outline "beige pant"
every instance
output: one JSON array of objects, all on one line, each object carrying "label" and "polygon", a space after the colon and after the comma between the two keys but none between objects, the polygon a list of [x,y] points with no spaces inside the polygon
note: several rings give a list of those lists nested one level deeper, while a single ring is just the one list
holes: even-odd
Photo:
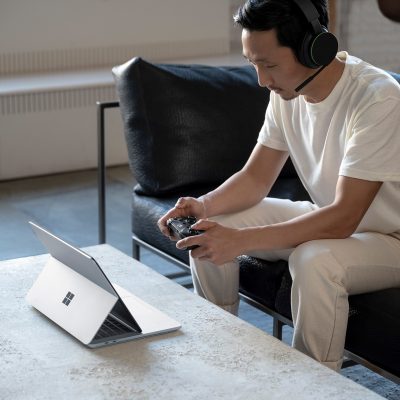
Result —
[{"label": "beige pant", "polygon": [[[348,315],[348,295],[358,294],[387,288],[400,286],[400,240],[388,235],[372,233],[356,233],[346,239],[317,240],[304,243],[293,249],[268,252],[254,252],[249,255],[272,261],[279,259],[285,259],[289,261],[290,272],[293,279],[291,302],[294,326],[293,346],[297,349],[335,370],[339,370],[342,363]],[[239,267],[236,260],[220,266],[191,258],[192,276],[196,293],[232,313],[237,314],[239,299],[238,293],[239,283]],[[287,220],[311,211],[316,207],[313,203],[266,198],[259,204],[240,213],[228,215],[212,219],[228,227],[241,227],[266,225]]]}]

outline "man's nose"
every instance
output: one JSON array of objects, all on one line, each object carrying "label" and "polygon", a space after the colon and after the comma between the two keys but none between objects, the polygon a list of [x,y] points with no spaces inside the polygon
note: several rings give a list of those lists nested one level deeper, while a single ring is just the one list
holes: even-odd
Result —
[{"label": "man's nose", "polygon": [[261,87],[268,87],[273,86],[272,83],[273,82],[272,79],[271,75],[267,72],[265,68],[256,67],[256,70],[258,78],[258,82]]}]

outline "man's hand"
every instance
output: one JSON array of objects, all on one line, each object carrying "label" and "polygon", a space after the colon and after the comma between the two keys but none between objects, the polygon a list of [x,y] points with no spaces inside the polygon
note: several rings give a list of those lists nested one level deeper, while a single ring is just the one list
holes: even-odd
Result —
[{"label": "man's hand", "polygon": [[190,252],[193,258],[198,258],[201,260],[205,260],[217,265],[220,265],[231,261],[243,253],[243,249],[241,248],[242,234],[244,230],[227,228],[215,222],[206,220],[200,220],[193,225],[192,224],[192,229],[201,230],[206,231],[199,235],[186,238],[177,242],[176,247],[181,249],[195,245],[200,246]]},{"label": "man's hand", "polygon": [[173,218],[192,216],[196,217],[198,219],[206,217],[205,206],[203,200],[190,197],[183,197],[179,198],[175,206],[170,210],[161,218],[159,219],[157,223],[160,230],[163,234],[173,240],[167,224],[168,219]]}]

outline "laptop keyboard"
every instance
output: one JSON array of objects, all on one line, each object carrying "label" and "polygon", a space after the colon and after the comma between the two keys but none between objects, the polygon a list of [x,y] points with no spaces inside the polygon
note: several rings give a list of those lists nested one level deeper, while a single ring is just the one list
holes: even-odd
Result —
[{"label": "laptop keyboard", "polygon": [[134,332],[134,330],[127,327],[126,326],[115,319],[110,315],[106,318],[106,319],[94,338],[94,340],[102,339],[107,338],[111,336],[115,336],[124,334],[125,333],[129,333]]}]

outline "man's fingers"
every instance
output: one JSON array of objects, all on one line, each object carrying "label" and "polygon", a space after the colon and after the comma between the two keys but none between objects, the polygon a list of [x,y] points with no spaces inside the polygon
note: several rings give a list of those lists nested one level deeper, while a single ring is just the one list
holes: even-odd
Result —
[{"label": "man's fingers", "polygon": [[192,229],[199,230],[206,230],[211,228],[217,225],[217,223],[215,222],[203,219],[201,219],[191,226]]},{"label": "man's fingers", "polygon": [[185,208],[187,205],[187,198],[183,197],[180,197],[177,201],[175,205],[175,208],[180,208],[178,209]]}]

